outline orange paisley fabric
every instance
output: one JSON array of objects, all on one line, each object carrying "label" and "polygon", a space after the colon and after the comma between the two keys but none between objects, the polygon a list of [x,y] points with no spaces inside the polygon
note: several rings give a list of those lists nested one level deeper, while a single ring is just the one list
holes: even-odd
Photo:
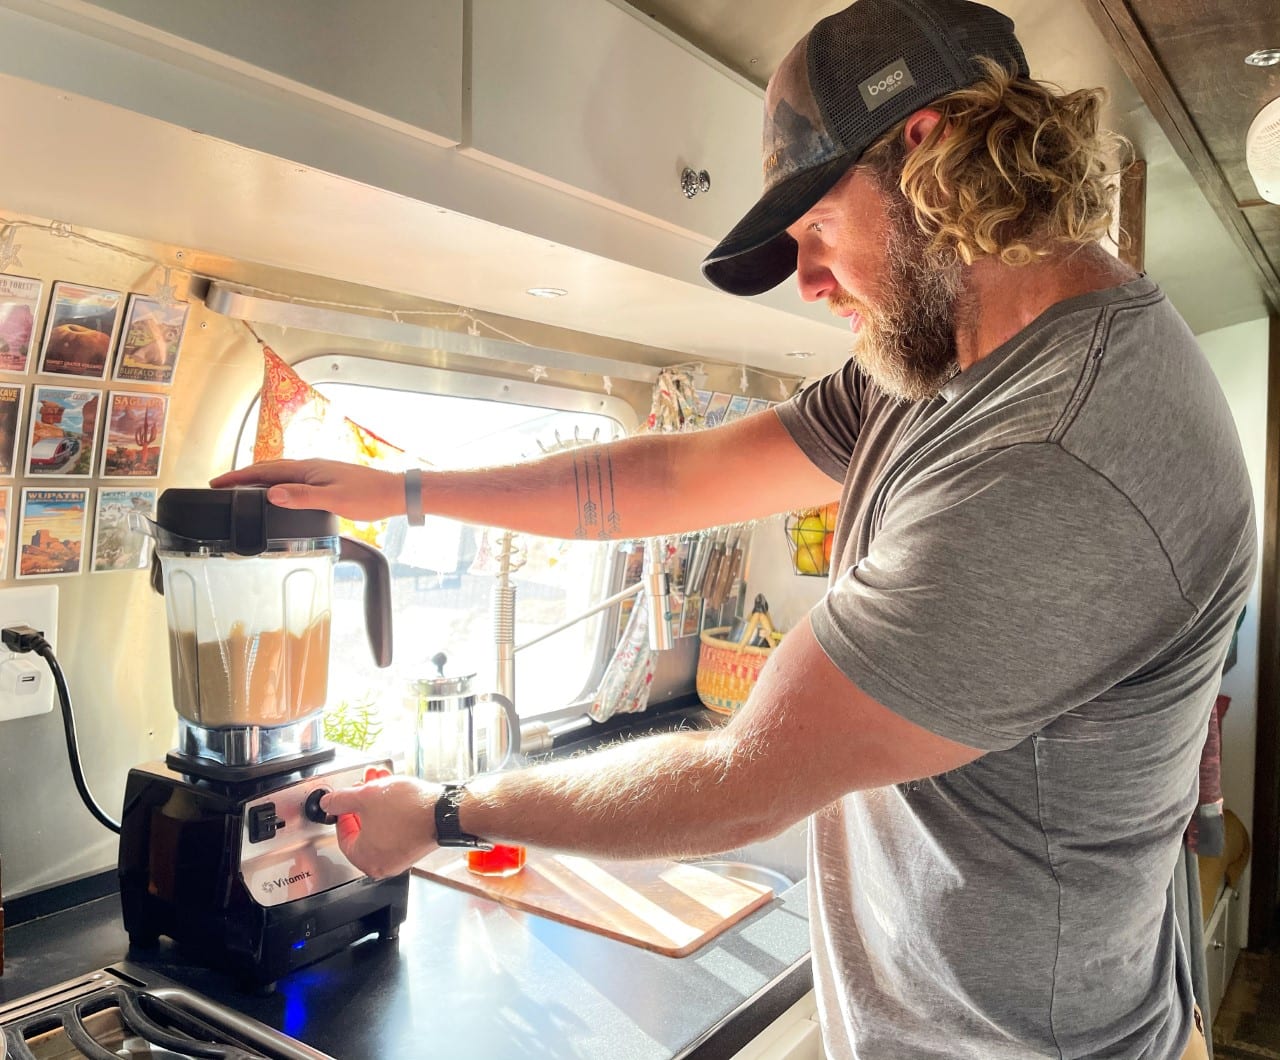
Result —
[{"label": "orange paisley fabric", "polygon": [[[264,374],[254,451],[254,461],[324,457],[372,467],[402,468],[416,463],[401,449],[342,415],[327,398],[299,377],[287,363],[269,347],[264,347]],[[379,546],[383,544],[387,522],[356,523],[343,519],[341,532]]]}]

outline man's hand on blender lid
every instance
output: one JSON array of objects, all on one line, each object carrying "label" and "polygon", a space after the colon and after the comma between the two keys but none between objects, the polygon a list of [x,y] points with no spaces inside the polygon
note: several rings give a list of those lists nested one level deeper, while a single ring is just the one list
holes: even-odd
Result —
[{"label": "man's hand on blender lid", "polygon": [[307,460],[275,460],[261,462],[217,476],[209,482],[212,488],[267,487],[270,502],[284,508],[325,510],[356,521],[374,521],[406,513],[404,477],[401,473],[330,460]]}]

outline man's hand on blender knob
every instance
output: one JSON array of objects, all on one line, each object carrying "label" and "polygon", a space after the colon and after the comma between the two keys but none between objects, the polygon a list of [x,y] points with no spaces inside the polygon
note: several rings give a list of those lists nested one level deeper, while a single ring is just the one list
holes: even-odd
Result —
[{"label": "man's hand on blender knob", "polygon": [[378,778],[356,786],[331,792],[321,802],[322,809],[338,818],[336,825],[339,847],[350,862],[373,879],[398,875],[436,848],[434,807],[443,787],[406,776],[398,775]]},{"label": "man's hand on blender knob", "polygon": [[209,482],[212,488],[266,486],[270,503],[286,508],[327,510],[351,520],[372,521],[405,514],[405,481],[401,473],[330,460],[311,459],[266,461],[217,476]]}]

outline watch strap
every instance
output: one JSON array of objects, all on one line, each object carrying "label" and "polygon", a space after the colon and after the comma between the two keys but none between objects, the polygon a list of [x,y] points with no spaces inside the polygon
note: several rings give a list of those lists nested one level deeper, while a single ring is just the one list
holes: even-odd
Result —
[{"label": "watch strap", "polygon": [[406,514],[409,525],[416,526],[424,525],[425,518],[423,508],[422,483],[422,474],[420,468],[411,468],[404,472],[404,485],[406,508]]},{"label": "watch strap", "polygon": [[462,785],[445,784],[443,791],[436,801],[434,812],[436,828],[436,843],[442,847],[458,847],[485,850],[493,850],[493,844],[479,837],[463,831],[460,824],[459,805],[466,788]]}]

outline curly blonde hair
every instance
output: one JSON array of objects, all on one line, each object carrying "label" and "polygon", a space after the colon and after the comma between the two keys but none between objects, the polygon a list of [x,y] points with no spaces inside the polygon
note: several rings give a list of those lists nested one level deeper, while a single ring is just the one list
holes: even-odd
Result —
[{"label": "curly blonde hair", "polygon": [[941,113],[941,120],[917,148],[908,152],[903,136],[904,120],[868,149],[858,164],[873,171],[887,189],[896,185],[913,211],[917,223],[931,240],[927,253],[939,263],[961,262],[967,265],[982,257],[996,257],[1007,265],[1024,265],[1064,249],[1090,244],[1107,235],[1112,225],[1116,170],[1107,162],[1110,155],[1119,163],[1124,140],[1098,128],[1104,93],[1096,89],[1061,94],[1053,85],[1021,77],[986,59],[984,76],[978,82],[929,104]]}]

